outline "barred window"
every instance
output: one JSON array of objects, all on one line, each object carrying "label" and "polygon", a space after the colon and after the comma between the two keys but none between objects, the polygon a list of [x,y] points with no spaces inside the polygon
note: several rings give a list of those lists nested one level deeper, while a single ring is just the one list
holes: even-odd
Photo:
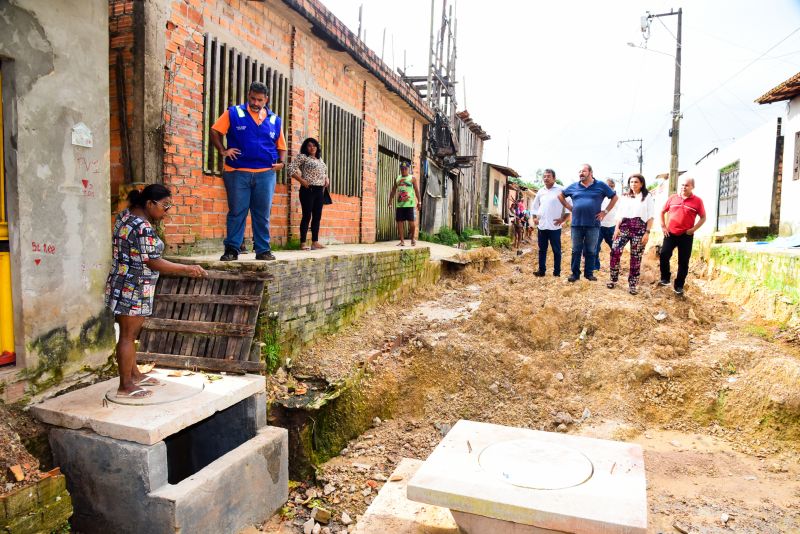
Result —
[{"label": "barred window", "polygon": [[330,182],[330,191],[337,194],[360,197],[362,193],[362,158],[363,136],[363,119],[323,99],[320,99],[320,142],[323,158],[327,165]]},{"label": "barred window", "polygon": [[[203,114],[204,136],[203,173],[221,175],[223,164],[221,156],[211,143],[209,133],[210,128],[216,120],[228,107],[246,102],[250,82],[259,81],[267,85],[269,92],[269,108],[282,118],[282,128],[286,137],[289,128],[289,99],[290,89],[288,78],[282,74],[232,47],[220,42],[209,34],[205,34],[204,39],[205,52],[204,69],[204,101]],[[284,171],[279,171],[278,176],[278,183],[285,183],[286,179]]]}]

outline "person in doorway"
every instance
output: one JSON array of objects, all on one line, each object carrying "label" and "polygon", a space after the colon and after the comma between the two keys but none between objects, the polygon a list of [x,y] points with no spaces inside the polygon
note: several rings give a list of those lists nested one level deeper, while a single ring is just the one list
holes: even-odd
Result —
[{"label": "person in doorway", "polygon": [[[247,103],[230,107],[219,117],[210,130],[210,141],[224,158],[223,179],[227,195],[228,207],[226,237],[224,241],[225,250],[220,261],[236,261],[242,244],[248,210],[251,215],[256,260],[275,260],[270,244],[270,215],[276,180],[276,172],[283,167],[286,154],[286,146],[281,126],[281,118],[268,108],[269,99],[267,86],[261,82],[255,81],[250,84]],[[222,136],[226,136],[227,148],[223,145]]]},{"label": "person in doorway", "polygon": [[558,197],[563,189],[560,185],[556,184],[556,172],[551,169],[546,169],[543,174],[544,186],[536,194],[531,209],[534,216],[534,222],[537,226],[538,258],[538,270],[534,274],[540,278],[546,275],[546,263],[548,244],[551,248],[553,253],[553,276],[560,277],[561,269],[561,232],[563,223],[569,218],[569,212],[560,204]]},{"label": "person in doorway", "polygon": [[[594,281],[598,280],[593,274],[600,223],[610,210],[614,208],[618,198],[614,190],[601,181],[594,179],[591,165],[584,163],[579,174],[579,181],[570,185],[561,192],[558,197],[563,207],[572,211],[571,235],[572,243],[571,275],[567,281],[574,282],[580,278],[580,269],[581,259],[585,254],[584,269],[584,276],[587,280]],[[611,199],[606,209],[601,208],[603,198]],[[572,198],[572,207],[568,205],[566,198]]]},{"label": "person in doorway", "polygon": [[[300,183],[299,198],[301,204],[302,214],[300,225],[300,244],[302,250],[319,249],[325,248],[319,241],[319,233],[325,190],[329,185],[329,179],[327,173],[327,167],[322,157],[322,151],[318,141],[313,138],[306,138],[301,146],[300,152],[292,161],[288,168],[289,175]],[[305,243],[310,223],[312,240],[310,247]]]},{"label": "person in doorway", "polygon": [[513,229],[514,235],[512,246],[513,249],[517,249],[521,247],[525,229],[524,202],[520,199],[517,201],[512,203],[509,213],[510,218]]},{"label": "person in doorway", "polygon": [[410,172],[411,164],[405,161],[400,164],[400,176],[398,176],[389,194],[388,206],[391,208],[393,201],[396,201],[396,213],[395,217],[399,239],[398,246],[405,246],[405,223],[407,222],[408,230],[408,234],[412,246],[416,246],[416,211],[421,210],[421,199],[417,179]]},{"label": "person in doorway", "polygon": [[160,184],[150,184],[141,191],[135,189],[128,194],[129,207],[118,215],[115,222],[112,241],[112,266],[106,283],[105,298],[106,306],[112,311],[119,326],[119,337],[116,347],[116,353],[120,382],[117,395],[121,397],[140,398],[149,396],[152,392],[141,387],[160,384],[154,377],[143,375],[136,366],[135,340],[139,337],[145,318],[152,314],[156,284],[160,273],[202,278],[208,274],[199,265],[182,265],[165,260],[161,257],[164,245],[151,225],[163,219],[172,206],[170,190]]},{"label": "person in doorway", "polygon": [[638,287],[642,256],[649,237],[654,215],[654,198],[648,194],[645,178],[640,174],[632,174],[628,180],[628,192],[622,198],[617,209],[619,219],[614,229],[610,265],[610,281],[607,285],[610,289],[615,287],[619,277],[620,267],[620,259],[625,245],[630,241],[630,264],[628,280],[629,292],[634,295],[638,293]]},{"label": "person in doorway", "polygon": [[[607,243],[610,250],[612,246],[613,237],[617,223],[617,213],[619,205],[615,206],[613,210],[608,210],[610,199],[605,198],[601,205],[601,210],[605,209],[609,211],[600,223],[599,236],[597,243],[595,257],[595,270],[600,270],[601,267],[600,256],[601,247],[603,242]],[[615,190],[616,184],[611,178],[605,180],[606,184],[613,190]]]},{"label": "person in doorway", "polygon": [[703,201],[693,193],[694,185],[694,179],[690,177],[681,177],[679,184],[679,192],[669,197],[661,212],[661,223],[664,239],[660,255],[660,286],[669,286],[671,277],[670,268],[670,262],[674,249],[678,248],[678,267],[673,287],[675,294],[683,295],[685,281],[688,274],[688,268],[691,255],[694,233],[707,221]]}]

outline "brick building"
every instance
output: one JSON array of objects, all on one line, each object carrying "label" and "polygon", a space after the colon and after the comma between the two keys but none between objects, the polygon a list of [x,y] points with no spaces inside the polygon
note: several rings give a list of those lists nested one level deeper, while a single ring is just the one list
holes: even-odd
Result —
[{"label": "brick building", "polygon": [[[317,0],[155,0],[149,1],[109,0],[111,144],[111,203],[123,199],[128,189],[142,183],[162,182],[173,190],[176,209],[165,224],[165,235],[171,251],[181,253],[222,250],[227,208],[219,158],[208,139],[208,128],[228,105],[244,102],[250,80],[264,80],[270,88],[270,107],[282,117],[290,156],[297,153],[305,137],[319,138],[330,171],[334,204],[325,208],[321,230],[322,240],[349,243],[391,238],[392,215],[384,200],[403,158],[411,159],[419,176],[425,126],[433,120],[433,113],[416,91],[387,67],[362,41]],[[296,184],[280,173],[271,218],[273,241],[280,243],[297,234],[300,215]],[[379,228],[389,229],[379,236]]]}]

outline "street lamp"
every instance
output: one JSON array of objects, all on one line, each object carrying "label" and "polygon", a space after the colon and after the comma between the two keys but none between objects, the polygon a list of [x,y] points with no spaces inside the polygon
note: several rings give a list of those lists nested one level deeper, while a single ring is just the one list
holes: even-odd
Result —
[{"label": "street lamp", "polygon": [[671,194],[677,192],[678,163],[679,141],[679,132],[681,115],[680,110],[680,90],[681,60],[682,44],[681,40],[682,32],[682,8],[679,8],[676,12],[672,10],[668,13],[654,14],[647,12],[641,19],[641,29],[644,36],[645,40],[649,38],[649,32],[652,19],[667,16],[677,15],[677,27],[675,63],[675,75],[672,118],[672,127],[670,131],[671,143],[671,154],[669,180],[669,190]]},{"label": "street lamp", "polygon": [[629,143],[634,143],[638,142],[639,144],[637,153],[637,157],[639,165],[639,174],[642,174],[643,158],[642,143],[642,139],[629,139],[627,140],[620,140],[617,145],[619,149],[622,144]]}]

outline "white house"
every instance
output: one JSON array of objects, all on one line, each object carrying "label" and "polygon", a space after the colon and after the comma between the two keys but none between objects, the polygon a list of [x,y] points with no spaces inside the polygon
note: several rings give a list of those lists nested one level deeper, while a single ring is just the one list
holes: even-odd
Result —
[{"label": "white house", "polygon": [[782,127],[784,136],[782,155],[782,178],[778,184],[780,192],[779,201],[780,225],[780,235],[792,235],[800,233],[800,184],[800,72],[772,89],[755,101],[760,104],[769,104],[786,101],[786,112]]}]

